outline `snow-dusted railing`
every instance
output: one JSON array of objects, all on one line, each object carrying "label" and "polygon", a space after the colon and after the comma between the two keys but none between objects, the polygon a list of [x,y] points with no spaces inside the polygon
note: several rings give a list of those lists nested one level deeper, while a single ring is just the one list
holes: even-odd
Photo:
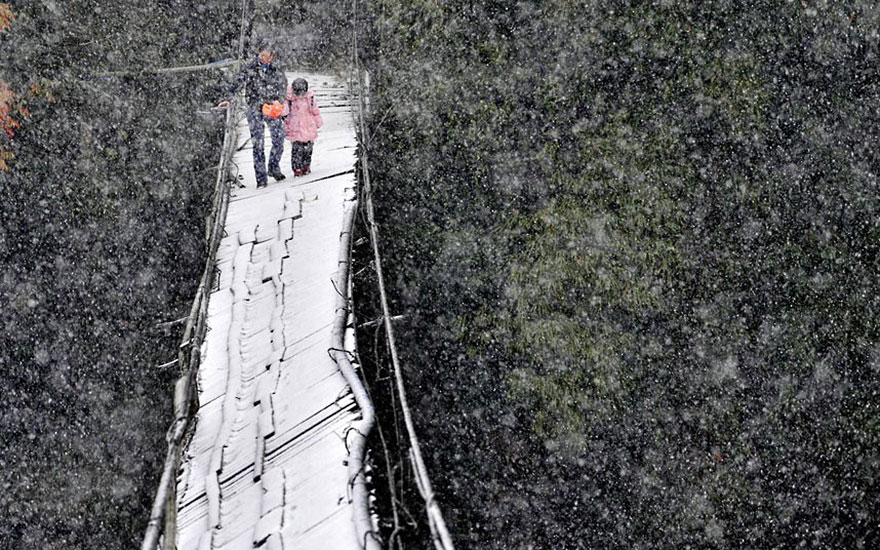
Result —
[{"label": "snow-dusted railing", "polygon": [[164,530],[166,550],[174,550],[176,482],[174,474],[178,468],[181,452],[193,410],[193,402],[197,399],[195,378],[198,371],[201,344],[205,336],[208,298],[215,274],[214,266],[217,250],[222,236],[229,196],[229,166],[237,136],[236,125],[239,102],[236,98],[232,103],[226,113],[224,137],[208,228],[208,257],[178,351],[178,364],[182,374],[175,384],[174,399],[174,421],[167,435],[168,451],[141,550],[156,550]]},{"label": "snow-dusted railing", "polygon": [[340,244],[337,275],[334,283],[337,293],[336,316],[332,332],[332,346],[330,353],[350,387],[361,411],[362,419],[346,433],[346,444],[349,451],[348,467],[349,485],[352,492],[353,519],[358,538],[365,550],[381,550],[380,540],[373,527],[370,511],[370,495],[366,480],[365,461],[367,439],[375,424],[374,406],[364,386],[350,360],[349,350],[345,349],[345,332],[350,316],[350,295],[351,236],[358,202],[353,200],[344,218]]},{"label": "snow-dusted railing", "polygon": [[178,352],[178,363],[181,374],[175,385],[174,398],[174,421],[167,435],[168,451],[141,550],[155,550],[164,531],[164,549],[171,550],[175,548],[176,512],[176,480],[174,475],[179,465],[180,455],[192,415],[193,404],[197,398],[195,378],[198,371],[201,344],[205,336],[208,298],[212,288],[215,275],[214,266],[218,247],[222,236],[229,198],[229,169],[237,137],[236,124],[240,100],[235,98],[226,112],[224,137],[214,190],[209,222],[206,231],[208,235],[207,260],[191,309]]},{"label": "snow-dusted railing", "polygon": [[[196,380],[199,364],[201,346],[206,330],[208,296],[212,290],[215,274],[215,263],[217,252],[224,228],[230,192],[229,181],[229,169],[237,139],[237,115],[241,101],[236,97],[231,102],[225,114],[224,136],[206,232],[208,236],[207,252],[208,258],[190,312],[178,352],[178,364],[181,374],[175,385],[174,396],[174,420],[166,436],[168,450],[156,495],[154,499],[141,550],[156,550],[164,533],[164,550],[175,550],[176,520],[176,471],[179,466],[181,453],[193,413],[193,404],[197,401]],[[252,20],[251,0],[241,0],[241,13],[240,32],[237,47],[237,60],[243,59],[246,41]]]},{"label": "snow-dusted railing", "polygon": [[362,196],[366,211],[367,224],[374,255],[374,262],[382,312],[382,318],[390,351],[400,409],[402,413],[410,447],[409,451],[413,472],[417,483],[417,487],[425,503],[427,518],[433,542],[437,550],[454,550],[454,546],[440,508],[436,500],[422,455],[410,409],[408,405],[402,371],[399,361],[384,282],[381,259],[379,251],[378,230],[374,215],[369,167],[369,135],[366,129],[367,90],[364,81],[364,74],[359,63],[359,53],[357,36],[358,4],[357,0],[353,3],[354,15],[353,59],[352,66],[354,71],[353,84],[358,100],[354,113],[356,118],[355,123],[361,147],[360,163],[363,183]]}]

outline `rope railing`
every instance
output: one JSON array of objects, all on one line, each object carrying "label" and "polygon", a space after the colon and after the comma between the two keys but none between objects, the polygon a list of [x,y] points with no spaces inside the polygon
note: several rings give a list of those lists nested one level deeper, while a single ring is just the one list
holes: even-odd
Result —
[{"label": "rope railing", "polygon": [[403,417],[410,448],[410,458],[419,493],[424,501],[431,535],[436,550],[454,550],[454,546],[439,505],[436,500],[423,458],[407,398],[403,376],[397,349],[387,295],[385,288],[379,244],[378,227],[375,220],[369,165],[369,135],[366,129],[367,92],[364,82],[364,73],[359,64],[359,49],[357,36],[358,2],[353,0],[353,19],[354,25],[352,55],[353,81],[356,85],[357,105],[355,112],[355,123],[361,146],[360,164],[363,184],[362,201],[365,205],[367,224],[374,257],[374,265],[382,312],[382,319],[390,353],[399,404]]},{"label": "rope railing", "polygon": [[160,68],[152,67],[146,67],[134,70],[107,71],[90,74],[84,74],[82,78],[98,78],[128,76],[133,76],[147,74],[167,74],[191,72],[237,66],[243,62],[239,59],[223,59],[217,61],[201,64]]},{"label": "rope railing", "polygon": [[[208,257],[178,351],[178,362],[182,374],[175,385],[174,398],[174,420],[167,437],[169,448],[159,486],[152,508],[149,522],[141,550],[156,550],[160,536],[165,533],[165,550],[173,550],[176,527],[176,480],[173,474],[177,469],[186,434],[192,415],[193,405],[196,401],[196,375],[200,361],[200,348],[206,332],[207,304],[213,281],[217,249],[222,236],[229,196],[228,168],[237,133],[235,129],[238,100],[234,100],[227,112],[223,146],[209,222]],[[165,521],[164,529],[160,528],[164,517]]]},{"label": "rope railing", "polygon": [[365,472],[367,439],[376,422],[373,404],[350,359],[348,350],[345,349],[345,333],[350,317],[350,293],[351,235],[357,210],[357,201],[353,201],[345,215],[341,237],[337,272],[334,284],[337,291],[336,316],[332,331],[330,355],[336,363],[351,389],[361,413],[361,419],[353,424],[346,433],[345,438],[349,454],[347,467],[351,496],[353,519],[356,534],[363,550],[381,550],[379,538],[373,527],[370,510],[370,494]]},{"label": "rope railing", "polygon": [[[197,403],[196,378],[200,362],[200,349],[206,333],[208,297],[213,286],[217,250],[223,234],[230,193],[229,167],[233,157],[237,136],[236,128],[240,101],[237,96],[232,101],[225,115],[223,144],[214,187],[212,205],[206,224],[207,242],[207,260],[186,324],[178,351],[178,363],[181,374],[175,385],[174,396],[174,419],[166,437],[168,445],[165,462],[141,547],[142,550],[157,550],[164,534],[163,550],[176,550],[176,478],[175,473],[179,465],[187,434]],[[241,29],[238,45],[238,59],[243,58],[245,41],[250,20],[247,0],[242,0]]]}]

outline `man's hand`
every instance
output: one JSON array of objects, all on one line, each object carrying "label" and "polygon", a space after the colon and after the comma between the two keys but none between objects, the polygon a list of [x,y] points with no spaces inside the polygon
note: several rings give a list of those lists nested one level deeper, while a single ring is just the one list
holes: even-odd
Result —
[{"label": "man's hand", "polygon": [[225,108],[229,106],[230,105],[230,101],[228,100],[223,100],[217,104],[216,108]]}]

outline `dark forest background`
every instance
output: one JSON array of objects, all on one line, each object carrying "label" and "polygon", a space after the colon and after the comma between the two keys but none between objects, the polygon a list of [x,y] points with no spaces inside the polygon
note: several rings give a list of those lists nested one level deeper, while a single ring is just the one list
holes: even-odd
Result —
[{"label": "dark forest background", "polygon": [[[275,0],[257,3],[257,29],[297,29],[278,38],[289,67],[347,67],[352,27],[351,8],[357,4],[362,62],[371,75],[370,151],[383,251],[399,343],[429,469],[458,548],[874,548],[879,540],[880,410],[878,153],[880,10],[873,2],[569,2],[303,2],[291,7]],[[83,79],[104,70],[197,63],[233,56],[238,30],[237,2],[214,0],[198,3],[11,2],[16,18],[0,36],[0,78],[18,93],[30,114],[1,149],[15,154],[0,177],[0,299],[3,328],[0,430],[0,548],[122,548],[139,544],[163,455],[173,374],[154,367],[173,358],[179,334],[155,324],[185,316],[203,265],[203,221],[219,152],[221,120],[209,111],[224,73]],[[376,312],[366,278],[359,307],[366,321]],[[371,332],[361,347],[366,367],[374,365]]]},{"label": "dark forest background", "polygon": [[373,33],[362,38],[373,90],[371,157],[385,258],[398,335],[429,467],[460,548],[872,548],[879,544],[880,347],[878,343],[880,248],[878,34],[880,10],[875,2],[747,2],[718,0],[695,2],[369,2]]},{"label": "dark forest background", "polygon": [[234,56],[240,12],[232,2],[210,0],[202,3],[73,0],[62,2],[11,2],[9,7],[15,18],[0,36],[0,75],[30,116],[16,115],[20,124],[11,140],[3,136],[3,149],[14,155],[0,176],[0,324],[3,334],[0,352],[0,548],[139,548],[165,452],[164,434],[171,421],[171,390],[176,370],[155,368],[175,358],[181,325],[166,329],[156,324],[186,316],[204,264],[204,218],[209,207],[222,133],[222,116],[206,109],[217,100],[216,83],[226,77],[218,71],[173,75],[138,74],[115,78],[98,77],[100,72],[196,64]]}]

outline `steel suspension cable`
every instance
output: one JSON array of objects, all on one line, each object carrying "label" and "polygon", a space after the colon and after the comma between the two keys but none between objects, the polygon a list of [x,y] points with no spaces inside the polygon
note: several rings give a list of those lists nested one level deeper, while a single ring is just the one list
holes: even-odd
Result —
[{"label": "steel suspension cable", "polygon": [[358,10],[358,0],[353,0],[354,8],[353,64],[358,88],[358,107],[356,112],[358,129],[362,146],[361,162],[364,185],[363,194],[367,217],[367,224],[372,245],[383,320],[389,347],[399,401],[408,437],[414,472],[420,492],[425,502],[429,525],[435,547],[439,550],[454,550],[454,546],[443,516],[436,499],[424,462],[407,398],[401,365],[399,360],[384,281],[379,244],[378,227],[376,223],[372,199],[372,189],[369,171],[369,135],[366,130],[365,115],[365,100],[366,92],[364,88],[363,73],[359,61],[359,50],[357,34]]},{"label": "steel suspension cable", "polygon": [[[141,549],[146,550],[156,550],[164,533],[164,550],[174,550],[176,546],[176,482],[175,475],[194,408],[192,404],[197,399],[195,378],[198,367],[201,342],[206,331],[207,298],[212,286],[216,254],[222,235],[229,198],[227,171],[233,152],[237,101],[233,101],[227,112],[224,127],[224,137],[215,185],[207,249],[208,257],[183,335],[178,360],[181,370],[181,376],[175,385],[174,400],[174,421],[167,435],[168,449],[158,488],[152,507]],[[237,51],[238,59],[243,59],[245,39],[249,22],[248,12],[249,0],[241,0],[241,25]]]}]

